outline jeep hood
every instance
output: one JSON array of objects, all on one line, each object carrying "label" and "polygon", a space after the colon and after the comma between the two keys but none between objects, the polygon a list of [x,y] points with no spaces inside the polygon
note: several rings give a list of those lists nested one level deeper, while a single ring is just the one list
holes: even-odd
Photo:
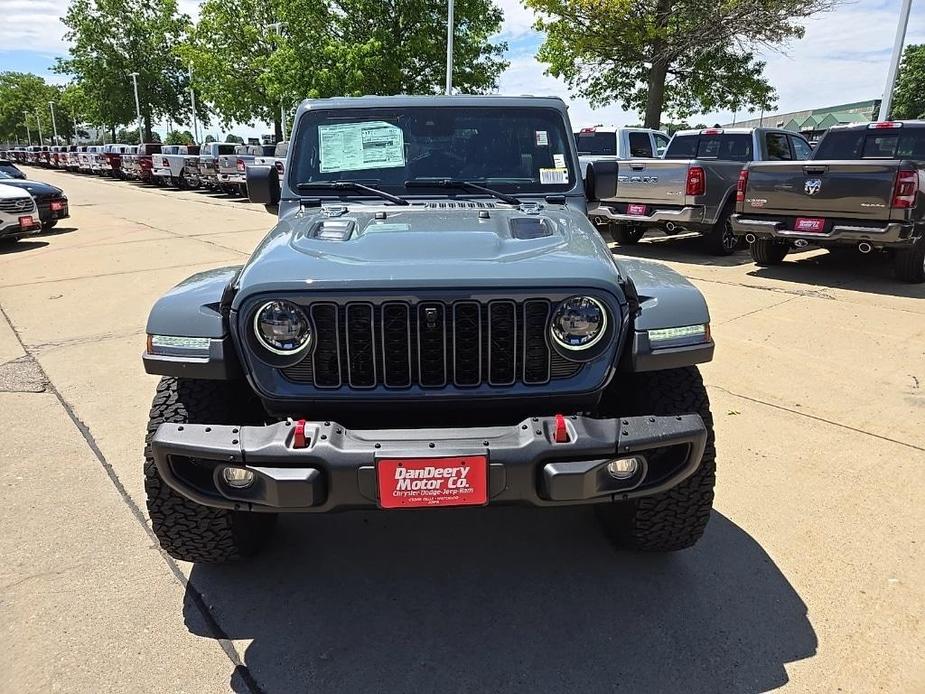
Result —
[{"label": "jeep hood", "polygon": [[241,274],[235,305],[253,293],[292,291],[396,290],[422,288],[583,286],[613,292],[619,272],[606,246],[582,213],[565,205],[547,205],[540,212],[502,208],[357,205],[334,217],[319,210],[305,211],[283,217],[255,251]]}]

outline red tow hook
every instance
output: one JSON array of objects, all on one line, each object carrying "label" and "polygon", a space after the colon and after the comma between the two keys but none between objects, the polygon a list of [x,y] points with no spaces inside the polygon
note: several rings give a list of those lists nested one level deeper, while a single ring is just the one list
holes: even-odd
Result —
[{"label": "red tow hook", "polygon": [[570,439],[565,417],[561,414],[556,414],[554,420],[554,432],[553,439],[555,443],[566,443],[570,441]]},{"label": "red tow hook", "polygon": [[307,448],[307,443],[305,433],[305,427],[306,421],[303,419],[299,419],[294,424],[293,444],[293,448]]}]

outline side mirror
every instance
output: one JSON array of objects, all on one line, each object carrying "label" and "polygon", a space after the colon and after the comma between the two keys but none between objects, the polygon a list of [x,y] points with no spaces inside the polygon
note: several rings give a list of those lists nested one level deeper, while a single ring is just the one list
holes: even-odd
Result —
[{"label": "side mirror", "polygon": [[587,164],[585,183],[586,195],[589,201],[599,201],[613,198],[617,192],[618,163],[614,161],[593,161]]},{"label": "side mirror", "polygon": [[249,201],[269,206],[278,204],[281,197],[279,175],[275,167],[264,165],[251,165],[246,167],[246,181]]}]

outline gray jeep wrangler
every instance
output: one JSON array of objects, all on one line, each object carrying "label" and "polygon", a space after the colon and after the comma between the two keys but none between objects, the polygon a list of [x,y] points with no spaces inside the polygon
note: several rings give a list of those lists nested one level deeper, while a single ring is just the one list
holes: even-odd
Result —
[{"label": "gray jeep wrangler", "polygon": [[162,376],[150,415],[144,465],[148,512],[161,545],[172,557],[195,562],[218,562],[253,554],[267,539],[279,513],[367,509],[414,509],[519,503],[542,507],[595,503],[603,528],[623,547],[661,552],[690,547],[700,538],[711,513],[715,471],[713,428],[707,395],[696,364],[713,358],[708,311],[701,293],[678,274],[656,263],[615,258],[586,217],[587,201],[614,197],[617,162],[594,163],[583,182],[565,105],[557,98],[455,97],[372,97],[306,101],[299,107],[283,181],[273,167],[248,167],[250,198],[279,213],[277,223],[245,265],[196,274],[164,295],[151,310],[144,364],[148,373]]}]

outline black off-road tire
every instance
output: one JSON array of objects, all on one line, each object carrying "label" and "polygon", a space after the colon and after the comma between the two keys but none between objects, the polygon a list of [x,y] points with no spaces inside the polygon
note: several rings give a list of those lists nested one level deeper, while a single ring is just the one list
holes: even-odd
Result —
[{"label": "black off-road tire", "polygon": [[276,514],[243,512],[209,507],[193,502],[172,489],[161,477],[154,462],[150,442],[160,423],[246,423],[254,417],[254,405],[250,392],[242,396],[241,387],[229,382],[166,377],[161,379],[151,409],[146,438],[144,471],[147,506],[153,530],[165,552],[179,560],[204,563],[219,563],[251,556],[266,543],[276,522]]},{"label": "black off-road tire", "polygon": [[716,471],[713,422],[707,393],[698,369],[692,366],[677,369],[633,374],[621,384],[629,400],[621,407],[623,416],[700,414],[707,429],[707,440],[700,466],[695,473],[675,487],[659,494],[634,500],[600,504],[596,507],[599,519],[606,533],[620,548],[654,552],[671,552],[691,547],[701,538],[711,515]]},{"label": "black off-road tire", "polygon": [[645,233],[646,229],[640,226],[632,226],[615,223],[611,225],[611,233],[615,241],[622,245],[635,245],[642,239]]},{"label": "black off-road tire", "polygon": [[750,246],[750,253],[752,258],[757,265],[764,266],[772,266],[781,264],[789,251],[789,244],[766,238],[757,238]]},{"label": "black off-road tire", "polygon": [[734,210],[733,206],[727,204],[716,223],[702,235],[703,245],[710,254],[718,256],[727,256],[735,253],[739,245],[739,241],[734,232],[731,225],[731,216]]},{"label": "black off-road tire", "polygon": [[897,278],[905,282],[914,283],[920,283],[925,282],[925,232],[915,242],[911,248],[899,250],[894,254],[894,267]]}]

